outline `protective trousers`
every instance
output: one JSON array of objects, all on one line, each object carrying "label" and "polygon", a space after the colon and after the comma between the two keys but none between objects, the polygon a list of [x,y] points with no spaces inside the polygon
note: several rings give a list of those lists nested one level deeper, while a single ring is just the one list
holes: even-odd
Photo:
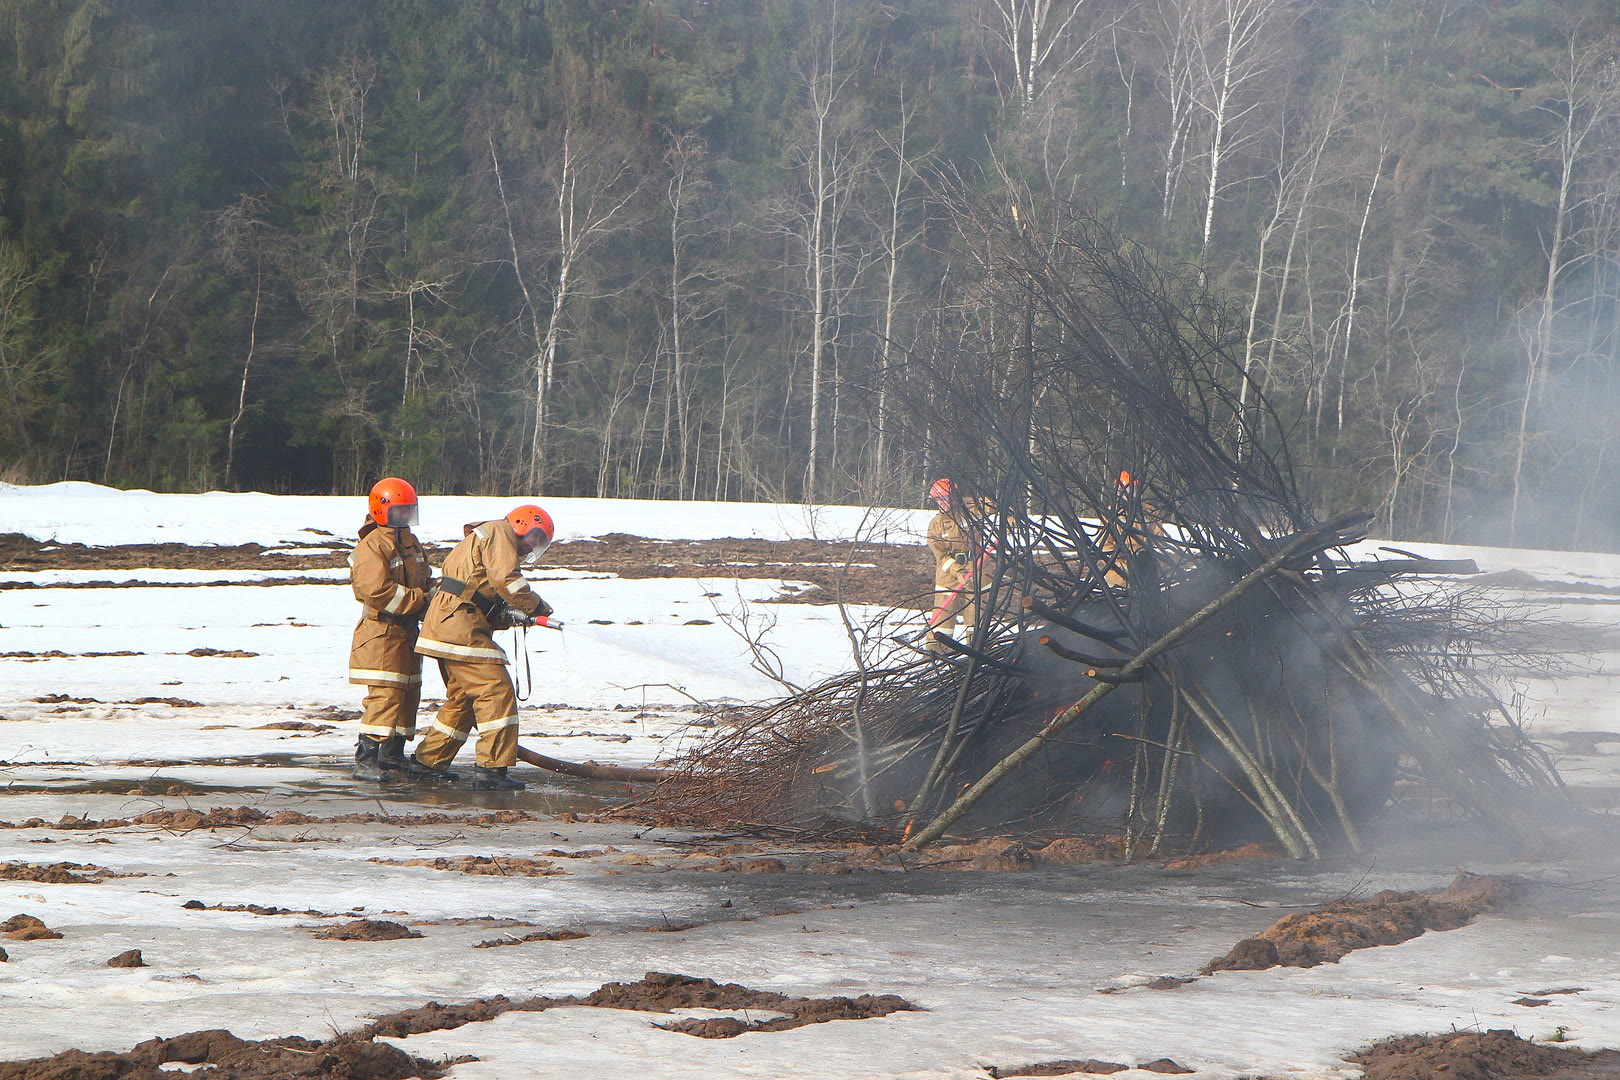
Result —
[{"label": "protective trousers", "polygon": [[[938,630],[960,641],[971,634],[977,615],[978,576],[973,567],[953,557],[948,557],[941,560],[936,570],[935,585],[935,605],[929,617],[930,631],[926,638],[927,646],[934,651],[944,651],[943,643],[938,642],[933,631]],[[957,628],[959,618],[962,625]]]},{"label": "protective trousers", "polygon": [[415,737],[417,716],[421,695],[420,681],[404,685],[373,684],[368,686],[363,702],[359,729],[361,734],[380,741],[393,736],[401,736],[408,742]]},{"label": "protective trousers", "polygon": [[446,698],[435,721],[419,744],[415,755],[419,763],[440,771],[448,766],[476,726],[479,735],[476,751],[476,764],[485,768],[510,767],[516,763],[518,721],[515,691],[505,665],[496,663],[477,663],[439,659],[439,665],[446,689]]}]

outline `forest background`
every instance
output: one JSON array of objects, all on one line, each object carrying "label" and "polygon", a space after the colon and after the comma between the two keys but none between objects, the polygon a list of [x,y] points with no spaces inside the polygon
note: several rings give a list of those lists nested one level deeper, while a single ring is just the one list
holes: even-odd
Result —
[{"label": "forest background", "polygon": [[1326,508],[1374,508],[1391,536],[1555,547],[1620,548],[1620,486],[1609,483],[1620,375],[1615,307],[1620,299],[1620,5],[1601,0],[86,0],[0,0],[0,480],[33,483],[69,479],[178,490],[358,493],[387,471],[439,492],[914,503],[930,477],[927,446],[882,422],[927,342],[994,334],[941,193],[967,185],[980,201],[1084,204],[1128,242],[1208,287],[1230,349],[1278,411],[1311,496]]}]

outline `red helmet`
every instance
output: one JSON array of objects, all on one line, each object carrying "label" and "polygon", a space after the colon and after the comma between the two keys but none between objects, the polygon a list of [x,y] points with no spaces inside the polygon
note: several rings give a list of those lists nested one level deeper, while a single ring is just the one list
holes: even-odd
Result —
[{"label": "red helmet", "polygon": [[949,512],[958,500],[957,490],[953,482],[947,478],[942,478],[935,481],[929,489],[929,495],[940,508],[942,512]]},{"label": "red helmet", "polygon": [[552,517],[541,507],[530,503],[516,508],[506,515],[506,520],[514,530],[522,547],[531,554],[543,552],[550,544],[556,532]]},{"label": "red helmet", "polygon": [[377,482],[369,492],[369,517],[380,526],[395,528],[408,527],[416,523],[418,514],[418,500],[414,487],[403,479],[388,477]]}]

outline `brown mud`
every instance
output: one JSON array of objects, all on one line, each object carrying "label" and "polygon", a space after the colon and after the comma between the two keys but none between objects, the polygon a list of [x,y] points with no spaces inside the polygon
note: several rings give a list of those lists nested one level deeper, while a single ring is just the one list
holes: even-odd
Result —
[{"label": "brown mud", "polygon": [[91,819],[67,815],[53,822],[36,817],[14,822],[0,820],[0,829],[48,829],[70,831],[93,831],[141,826],[156,826],[182,831],[228,827],[330,824],[452,825],[483,826],[535,821],[542,818],[522,810],[506,810],[483,813],[454,814],[438,813],[394,815],[365,812],[321,817],[294,811],[282,811],[272,814],[247,806],[213,808],[206,812],[193,809],[159,809],[130,818]]},{"label": "brown mud", "polygon": [[1512,878],[1462,873],[1445,889],[1430,893],[1382,891],[1365,900],[1343,900],[1283,917],[1256,937],[1240,941],[1230,952],[1211,961],[1203,971],[1208,974],[1224,970],[1261,970],[1278,966],[1309,967],[1337,961],[1353,950],[1404,942],[1431,930],[1452,930],[1468,924],[1478,914],[1494,909],[1512,900],[1520,888]]},{"label": "brown mud", "polygon": [[312,909],[292,909],[254,904],[228,903],[207,904],[199,900],[188,900],[181,904],[182,908],[188,910],[209,910],[240,913],[249,913],[259,915],[292,915],[312,917],[337,917],[336,913],[324,912]]},{"label": "brown mud", "polygon": [[636,983],[609,983],[585,997],[536,997],[517,1001],[501,996],[450,1006],[433,1003],[381,1017],[361,1029],[319,1042],[297,1036],[259,1041],[241,1039],[222,1029],[148,1040],[123,1053],[70,1050],[50,1057],[0,1063],[0,1080],[164,1080],[174,1074],[162,1068],[167,1062],[214,1066],[208,1074],[244,1080],[266,1080],[294,1076],[314,1080],[404,1080],[415,1076],[429,1080],[445,1075],[446,1067],[410,1056],[377,1038],[396,1038],[486,1021],[512,1011],[538,1012],[557,1007],[579,1005],[660,1013],[693,1008],[762,1010],[784,1015],[751,1023],[726,1017],[658,1026],[704,1038],[728,1038],[747,1032],[775,1031],[830,1021],[876,1018],[917,1007],[894,995],[822,998],[795,997],[677,974],[650,972]]},{"label": "brown mud", "polygon": [[313,936],[320,939],[346,941],[385,941],[423,938],[422,933],[394,921],[377,919],[358,919],[316,931]]},{"label": "brown mud", "polygon": [[537,941],[553,941],[576,940],[590,936],[586,931],[566,928],[557,930],[537,931],[521,936],[512,936],[482,941],[474,945],[473,948],[488,948],[522,944]]},{"label": "brown mud", "polygon": [[1466,1031],[1432,1035],[1410,1035],[1386,1039],[1347,1057],[1364,1068],[1366,1080],[1428,1080],[1436,1076],[1450,1080],[1516,1080],[1533,1077],[1539,1080],[1620,1080],[1620,1050],[1591,1051],[1524,1040],[1510,1030],[1496,1029],[1483,1032]]},{"label": "brown mud", "polygon": [[476,875],[526,877],[552,876],[566,873],[548,859],[535,859],[513,856],[464,856],[444,857],[402,859],[372,858],[366,861],[377,864],[405,867],[420,867]]},{"label": "brown mud", "polygon": [[777,1031],[835,1020],[877,1018],[901,1011],[920,1011],[918,1007],[895,995],[862,995],[858,997],[806,998],[750,989],[743,986],[672,973],[649,972],[635,983],[608,983],[584,997],[538,997],[517,1001],[500,996],[449,1007],[435,1003],[380,1018],[358,1032],[359,1036],[397,1038],[424,1032],[457,1028],[468,1023],[489,1020],[509,1011],[536,1012],[562,1006],[574,1005],[664,1013],[678,1009],[759,1010],[784,1014],[772,1019],[749,1023],[723,1018],[728,1023],[715,1024],[710,1021],[683,1021],[659,1027],[705,1038],[729,1038],[747,1032]]},{"label": "brown mud", "polygon": [[1089,1059],[1079,1060],[1067,1059],[1006,1068],[986,1067],[985,1072],[993,1078],[1065,1076],[1079,1074],[1107,1075],[1133,1068],[1168,1075],[1190,1074],[1194,1071],[1168,1058],[1161,1058],[1149,1062],[1133,1065]]},{"label": "brown mud", "polygon": [[32,915],[21,913],[13,916],[0,923],[0,935],[11,940],[46,940],[61,939],[63,935],[47,926],[43,921]]},{"label": "brown mud", "polygon": [[[578,571],[611,573],[624,578],[779,579],[808,582],[811,588],[784,590],[779,602],[836,603],[842,596],[881,606],[927,609],[932,597],[932,560],[924,545],[876,544],[806,540],[719,539],[698,541],[662,541],[610,533],[599,538],[553,545],[547,566]],[[12,572],[51,569],[109,570],[170,569],[227,570],[301,570],[345,567],[349,540],[340,537],[329,544],[283,545],[272,550],[256,544],[199,548],[180,544],[147,544],[104,547],[44,543],[16,534],[0,534],[0,567]],[[162,586],[308,584],[303,579],[285,578],[251,582],[119,583],[119,587]],[[0,582],[0,589],[37,587],[31,582]],[[431,562],[439,563],[448,548],[429,548]],[[90,587],[93,582],[48,587]],[[545,566],[532,575],[543,581]]]},{"label": "brown mud", "polygon": [[98,884],[110,877],[145,876],[137,874],[120,874],[96,865],[67,862],[40,864],[17,862],[0,863],[0,880],[21,881],[55,884]]},{"label": "brown mud", "polygon": [[289,1076],[309,1080],[402,1080],[415,1077],[430,1080],[446,1075],[446,1068],[411,1056],[388,1044],[345,1035],[321,1042],[295,1036],[261,1041],[239,1039],[228,1031],[215,1029],[144,1041],[125,1053],[69,1051],[47,1058],[0,1063],[0,1080],[169,1080],[178,1073],[161,1068],[167,1062],[214,1066],[205,1075],[247,1080],[280,1080]]}]

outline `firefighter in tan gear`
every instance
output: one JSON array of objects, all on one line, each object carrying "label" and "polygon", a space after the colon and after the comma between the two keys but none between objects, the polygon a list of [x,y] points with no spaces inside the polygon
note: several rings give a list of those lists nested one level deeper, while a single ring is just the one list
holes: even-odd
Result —
[{"label": "firefighter in tan gear", "polygon": [[933,555],[935,568],[935,605],[929,616],[925,644],[931,651],[944,652],[947,646],[936,637],[936,631],[943,631],[957,640],[964,640],[971,635],[980,606],[978,597],[988,578],[988,549],[983,540],[983,532],[994,513],[993,505],[984,499],[965,500],[951,479],[939,479],[930,487],[929,494],[940,510],[929,522],[927,542]]},{"label": "firefighter in tan gear", "polygon": [[439,777],[455,778],[445,771],[476,725],[478,737],[471,787],[488,790],[522,790],[525,785],[506,773],[516,760],[518,712],[514,686],[506,667],[508,657],[492,638],[494,631],[516,625],[533,625],[553,611],[523,578],[520,564],[544,551],[555,534],[550,514],[536,505],[516,507],[505,518],[464,526],[464,538],[447,557],[415,647],[418,653],[437,658],[446,688],[446,702],[416,751],[416,761]]},{"label": "firefighter in tan gear", "polygon": [[1141,482],[1128,471],[1122,471],[1116,480],[1113,506],[1106,520],[1102,521],[1097,529],[1096,544],[1107,565],[1103,577],[1106,584],[1115,589],[1124,588],[1127,584],[1131,560],[1150,557],[1157,539],[1165,536],[1164,524],[1156,507],[1142,498]]},{"label": "firefighter in tan gear", "polygon": [[364,612],[353,634],[349,665],[349,682],[367,686],[356,749],[354,778],[372,781],[388,779],[390,774],[412,778],[422,771],[404,756],[404,744],[414,737],[421,692],[421,658],[414,650],[419,622],[428,605],[431,572],[425,552],[409,527],[417,521],[418,501],[412,484],[391,476],[379,481],[369,493],[369,513],[350,559],[352,589]]}]

